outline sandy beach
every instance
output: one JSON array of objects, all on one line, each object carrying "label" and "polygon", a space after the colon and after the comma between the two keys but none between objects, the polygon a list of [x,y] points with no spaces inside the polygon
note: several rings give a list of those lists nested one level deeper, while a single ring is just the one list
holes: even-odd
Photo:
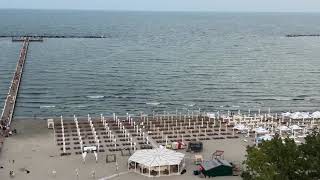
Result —
[{"label": "sandy beach", "polygon": [[[68,156],[60,156],[61,152],[55,141],[53,130],[47,128],[47,122],[43,120],[29,120],[14,120],[13,125],[17,130],[17,134],[6,139],[3,149],[0,156],[0,166],[4,167],[0,171],[0,180],[12,179],[9,175],[9,171],[13,170],[15,174],[14,179],[34,180],[35,179],[108,179],[108,177],[115,175],[114,179],[149,179],[133,172],[127,173],[127,162],[128,156],[121,156],[121,152],[115,152],[119,166],[119,170],[117,172],[115,162],[110,163],[106,163],[106,154],[111,152],[98,152],[99,159],[97,164],[92,153],[88,155],[85,163],[82,162],[81,155],[72,154]],[[221,150],[225,151],[224,158],[229,161],[241,163],[245,157],[245,147],[249,144],[243,141],[243,137],[236,139],[229,139],[204,141],[204,149],[202,153],[204,159],[211,159],[211,154],[217,150]],[[186,167],[187,171],[184,175],[167,177],[160,177],[159,179],[192,179],[199,178],[192,174],[192,171],[197,169],[190,158],[194,155],[186,152]],[[235,176],[233,177],[220,177],[214,179],[242,179]],[[31,172],[26,174],[25,169]],[[178,150],[180,151],[185,153],[185,150]]]}]

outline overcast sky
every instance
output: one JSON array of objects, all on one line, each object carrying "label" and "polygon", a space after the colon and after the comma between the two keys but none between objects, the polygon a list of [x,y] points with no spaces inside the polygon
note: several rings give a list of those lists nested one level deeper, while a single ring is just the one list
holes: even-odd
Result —
[{"label": "overcast sky", "polygon": [[278,12],[320,12],[320,0],[0,0],[0,8],[12,8],[35,9],[86,9],[90,10],[94,9],[103,10],[121,10],[144,11],[247,11]]}]

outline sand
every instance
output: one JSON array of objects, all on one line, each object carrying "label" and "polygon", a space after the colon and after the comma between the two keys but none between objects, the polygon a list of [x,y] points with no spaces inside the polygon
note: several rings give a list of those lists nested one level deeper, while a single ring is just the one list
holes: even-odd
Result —
[{"label": "sand", "polygon": [[[95,162],[93,154],[89,154],[85,163],[82,162],[81,155],[77,155],[73,154],[69,156],[60,156],[61,152],[55,141],[53,130],[47,128],[46,121],[42,120],[13,120],[13,126],[18,130],[17,134],[6,139],[3,150],[0,155],[0,166],[5,167],[0,170],[0,180],[13,179],[33,180],[38,179],[64,179],[68,180],[73,179],[94,179],[92,175],[94,170],[95,179],[102,179],[119,173],[122,174],[112,179],[150,179],[132,172],[127,173],[127,162],[128,156],[123,156],[118,152],[116,153],[120,171],[116,172],[115,163],[106,163],[105,158],[108,151],[98,153],[99,159],[98,163]],[[217,150],[225,150],[224,157],[227,160],[240,163],[245,159],[245,147],[249,144],[243,141],[243,137],[236,139],[229,139],[204,141],[204,151],[201,153],[205,159],[211,159],[211,153]],[[161,177],[158,179],[166,179],[183,180],[200,178],[192,175],[192,171],[198,168],[192,162],[190,158],[194,155],[186,152],[186,163],[187,173],[183,175],[167,177]],[[232,177],[217,177],[213,179],[242,179],[233,175]],[[9,174],[10,169],[15,172],[15,177],[11,178]],[[30,170],[28,175],[23,168]],[[76,168],[79,172],[79,176],[76,175]],[[185,153],[184,149],[180,151]],[[54,175],[53,171],[57,172]]]}]

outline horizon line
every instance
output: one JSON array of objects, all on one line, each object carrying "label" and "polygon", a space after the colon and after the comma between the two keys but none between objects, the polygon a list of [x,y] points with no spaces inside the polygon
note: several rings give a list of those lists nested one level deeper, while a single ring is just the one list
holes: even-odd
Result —
[{"label": "horizon line", "polygon": [[115,12],[193,12],[202,13],[200,12],[207,13],[320,13],[320,11],[257,11],[233,10],[144,10],[130,9],[132,10],[126,9],[87,9],[75,8],[71,9],[67,8],[63,9],[53,8],[0,8],[0,10],[32,10],[39,11],[43,10],[62,11],[96,11]]}]

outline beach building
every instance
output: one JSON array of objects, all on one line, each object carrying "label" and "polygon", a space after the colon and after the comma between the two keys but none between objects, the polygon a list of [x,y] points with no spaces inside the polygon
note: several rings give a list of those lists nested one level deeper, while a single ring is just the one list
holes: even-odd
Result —
[{"label": "beach building", "polygon": [[168,149],[161,147],[160,148],[152,149],[137,150],[128,160],[128,169],[135,172],[149,177],[162,176],[179,175],[184,168],[185,166],[185,159],[184,161],[185,154]]}]

